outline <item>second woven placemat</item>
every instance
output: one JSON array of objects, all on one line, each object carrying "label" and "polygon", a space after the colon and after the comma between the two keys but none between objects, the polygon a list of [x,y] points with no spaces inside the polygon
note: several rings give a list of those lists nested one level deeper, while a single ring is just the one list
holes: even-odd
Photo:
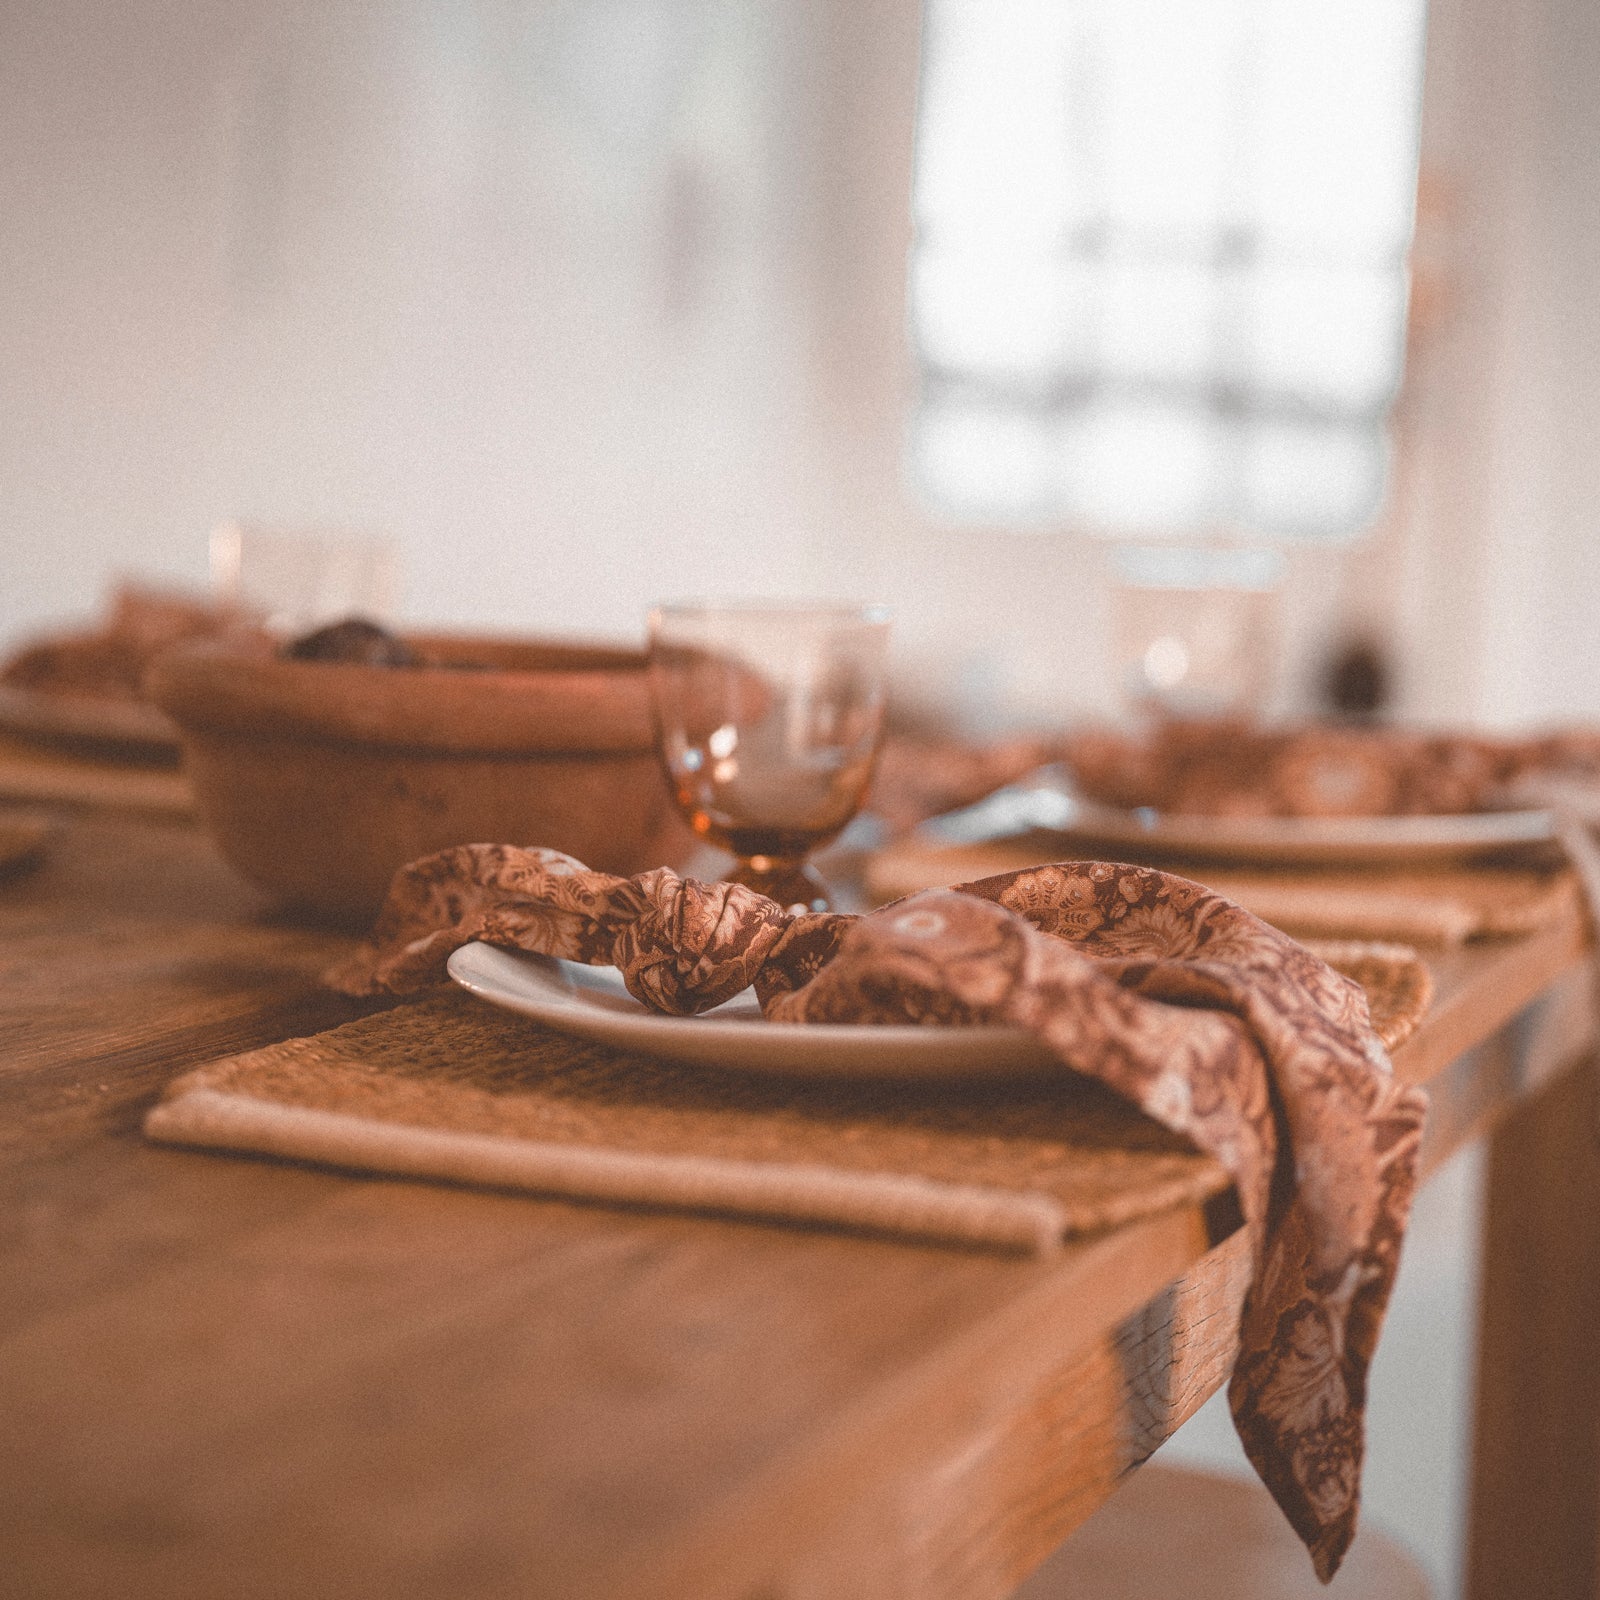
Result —
[{"label": "second woven placemat", "polygon": [[[1470,939],[1527,934],[1569,916],[1580,894],[1571,869],[1492,864],[1365,868],[1251,868],[1211,863],[1174,866],[1276,926],[1300,936],[1403,941],[1449,947]],[[872,857],[866,868],[869,894],[877,904],[923,889],[970,881],[1035,863],[1061,851],[1061,840],[1027,838],[964,846],[938,845],[913,837],[890,845]]]}]

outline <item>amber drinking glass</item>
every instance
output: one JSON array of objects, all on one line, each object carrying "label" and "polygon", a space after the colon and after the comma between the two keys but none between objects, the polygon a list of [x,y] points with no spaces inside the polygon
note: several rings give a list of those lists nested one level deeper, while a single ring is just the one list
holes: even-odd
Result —
[{"label": "amber drinking glass", "polygon": [[838,834],[858,811],[871,777],[883,725],[888,614],[881,606],[690,603],[659,606],[650,615],[650,677],[658,750],[677,805],[695,832],[740,858],[731,877],[785,904],[828,909],[827,888],[806,857]]}]

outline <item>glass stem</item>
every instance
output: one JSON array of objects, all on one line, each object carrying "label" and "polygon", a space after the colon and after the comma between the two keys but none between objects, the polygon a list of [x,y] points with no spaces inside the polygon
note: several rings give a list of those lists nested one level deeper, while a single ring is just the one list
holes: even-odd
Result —
[{"label": "glass stem", "polygon": [[729,874],[730,881],[744,885],[776,901],[785,908],[819,912],[832,910],[828,887],[822,877],[803,860],[778,860],[764,855],[740,859],[734,871]]}]

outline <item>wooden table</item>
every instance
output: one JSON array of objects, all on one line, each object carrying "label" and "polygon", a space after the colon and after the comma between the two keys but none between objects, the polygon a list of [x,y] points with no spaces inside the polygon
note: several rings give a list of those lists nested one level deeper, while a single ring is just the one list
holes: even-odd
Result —
[{"label": "wooden table", "polygon": [[[1225,1379],[1247,1259],[1227,1205],[1168,1213],[1036,1262],[779,1227],[543,1202],[145,1146],[140,1115],[173,1074],[217,1055],[333,1024],[359,1008],[315,989],[314,975],[342,941],[269,919],[185,825],[82,816],[38,871],[0,886],[0,1593],[22,1597],[381,1597],[680,1597],[684,1600],[998,1600]],[[1593,1309],[1596,1194],[1593,1122],[1579,1113],[1588,1080],[1569,1066],[1588,1025],[1577,922],[1440,958],[1438,1004],[1397,1065],[1436,1094],[1426,1158],[1433,1164],[1515,1105],[1495,1136],[1488,1255],[1473,1596],[1593,1595],[1597,1488],[1592,1409],[1573,1404],[1598,1370]]]}]

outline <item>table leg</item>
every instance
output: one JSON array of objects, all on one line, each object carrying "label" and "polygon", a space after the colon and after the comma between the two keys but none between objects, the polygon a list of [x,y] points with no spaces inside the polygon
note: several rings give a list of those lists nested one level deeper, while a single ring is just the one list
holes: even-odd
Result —
[{"label": "table leg", "polygon": [[1596,1112],[1596,1063],[1584,1060],[1514,1107],[1493,1133],[1489,1150],[1466,1592],[1471,1600],[1600,1600],[1600,1119]]}]

